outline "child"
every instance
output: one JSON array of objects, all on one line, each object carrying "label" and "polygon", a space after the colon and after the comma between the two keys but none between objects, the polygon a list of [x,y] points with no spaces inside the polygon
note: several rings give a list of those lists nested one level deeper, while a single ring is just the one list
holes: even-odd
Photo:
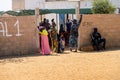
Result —
[{"label": "child", "polygon": [[63,34],[61,34],[60,37],[60,51],[63,52],[64,52],[65,44],[65,39]]}]

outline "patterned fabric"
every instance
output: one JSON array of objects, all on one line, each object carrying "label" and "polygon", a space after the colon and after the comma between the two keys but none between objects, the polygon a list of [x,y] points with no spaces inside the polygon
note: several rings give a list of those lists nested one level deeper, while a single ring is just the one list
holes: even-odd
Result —
[{"label": "patterned fabric", "polygon": [[65,46],[65,38],[64,37],[60,39],[60,49],[63,53]]},{"label": "patterned fabric", "polygon": [[77,24],[73,24],[71,29],[70,34],[71,35],[75,37],[78,37],[78,25]]},{"label": "patterned fabric", "polygon": [[79,25],[77,24],[73,24],[71,28],[69,40],[69,43],[70,47],[77,47],[77,46],[78,42],[77,44],[78,38],[78,29]]},{"label": "patterned fabric", "polygon": [[77,46],[78,42],[77,44],[78,38],[74,37],[75,36],[70,36],[69,39],[69,46],[72,47],[77,47],[78,45]]},{"label": "patterned fabric", "polygon": [[57,35],[57,30],[54,28],[52,28],[51,31],[51,37],[52,47],[52,51],[57,52],[58,50],[58,42],[57,38],[58,40]]}]

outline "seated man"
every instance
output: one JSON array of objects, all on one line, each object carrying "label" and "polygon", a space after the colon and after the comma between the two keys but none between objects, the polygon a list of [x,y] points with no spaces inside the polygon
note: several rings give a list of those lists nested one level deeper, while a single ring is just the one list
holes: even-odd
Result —
[{"label": "seated man", "polygon": [[98,52],[100,50],[99,47],[99,46],[102,42],[102,49],[104,49],[105,51],[106,39],[105,38],[101,38],[101,34],[99,32],[98,34],[97,28],[94,28],[94,31],[91,36],[92,38],[92,42],[94,47],[95,46]]}]

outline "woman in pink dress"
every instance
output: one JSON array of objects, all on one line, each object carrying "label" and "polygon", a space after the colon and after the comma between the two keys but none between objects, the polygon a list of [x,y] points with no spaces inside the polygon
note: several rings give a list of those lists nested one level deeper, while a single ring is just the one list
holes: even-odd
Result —
[{"label": "woman in pink dress", "polygon": [[41,43],[42,55],[49,55],[51,51],[50,48],[48,40],[48,33],[46,29],[42,26],[39,27],[39,32],[41,40]]}]

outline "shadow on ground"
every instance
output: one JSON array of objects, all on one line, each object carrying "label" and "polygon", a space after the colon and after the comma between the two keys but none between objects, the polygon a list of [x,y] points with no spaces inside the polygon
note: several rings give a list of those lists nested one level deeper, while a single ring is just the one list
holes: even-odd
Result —
[{"label": "shadow on ground", "polygon": [[115,51],[120,50],[120,48],[107,48],[106,50],[94,51],[81,51],[77,53],[99,53],[104,52]]},{"label": "shadow on ground", "polygon": [[104,52],[111,51],[115,51],[120,50],[120,48],[111,48],[107,49],[103,51],[104,50],[98,51],[78,51],[76,52],[72,51],[72,52],[68,50],[70,49],[66,49],[63,53],[53,53],[49,55],[43,55],[39,53],[32,54],[20,55],[6,56],[0,56],[0,63],[2,63],[3,61],[3,63],[7,61],[14,62],[22,62],[22,60],[23,62],[22,57],[35,57],[39,56],[37,57],[44,56],[48,56],[46,57],[54,56],[58,56],[66,54],[75,53],[85,54],[89,53],[92,54],[93,53],[94,54]]}]

